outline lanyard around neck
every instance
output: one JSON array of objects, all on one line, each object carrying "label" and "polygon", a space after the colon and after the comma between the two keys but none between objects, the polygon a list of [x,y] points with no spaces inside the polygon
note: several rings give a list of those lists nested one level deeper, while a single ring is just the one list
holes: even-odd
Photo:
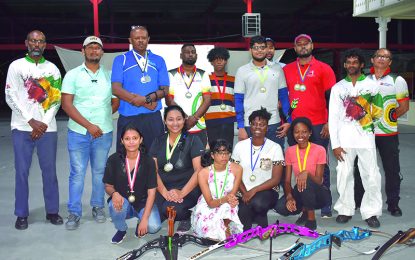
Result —
[{"label": "lanyard around neck", "polygon": [[227,183],[227,181],[229,170],[228,168],[229,164],[227,164],[226,169],[226,173],[225,178],[220,195],[220,197],[218,196],[218,191],[216,179],[216,171],[214,165],[212,165],[212,166],[214,173],[214,181],[216,193],[216,199],[222,198],[221,197],[222,197],[224,193],[224,189]]},{"label": "lanyard around neck", "polygon": [[148,53],[146,50],[145,57],[146,58],[142,57],[145,59],[145,63],[143,65],[140,61],[137,56],[138,55],[133,49],[133,56],[134,56],[138,66],[139,67],[141,72],[142,72],[142,74],[147,71],[148,59]]},{"label": "lanyard around neck", "polygon": [[176,138],[175,141],[171,150],[170,151],[169,139],[170,141],[169,136],[169,135],[168,133],[166,144],[166,160],[169,161],[170,161],[170,159],[174,151],[177,146],[179,139],[180,141],[181,135],[180,133]]},{"label": "lanyard around neck", "polygon": [[258,160],[260,156],[260,154],[266,142],[266,138],[264,141],[263,145],[262,145],[255,161],[255,163],[253,163],[253,156],[252,149],[253,151],[252,137],[251,139],[251,151],[250,155],[252,156],[250,156],[251,162],[251,169],[252,173],[253,173]]},{"label": "lanyard around neck", "polygon": [[308,142],[308,143],[304,157],[303,165],[301,165],[301,160],[299,152],[299,147],[297,143],[296,152],[298,162],[298,166],[300,171],[300,173],[304,170],[306,169],[307,159],[309,153],[310,147],[310,142]]},{"label": "lanyard around neck", "polygon": [[262,71],[264,72],[260,72],[260,70],[255,65],[254,69],[259,78],[261,85],[264,86],[266,80],[268,75],[268,71],[269,67],[267,65]]},{"label": "lanyard around neck", "polygon": [[140,153],[139,151],[136,159],[135,164],[135,165],[133,173],[133,176],[131,176],[131,170],[129,165],[129,161],[127,157],[126,155],[125,161],[127,174],[128,183],[131,192],[134,192],[134,184],[135,182],[138,169],[138,167],[140,160]]},{"label": "lanyard around neck", "polygon": [[191,82],[187,83],[184,77],[185,71],[183,67],[184,66],[180,66],[178,69],[178,71],[180,74],[185,84],[188,91],[189,91],[190,88],[194,80],[196,74],[197,68],[196,70],[196,66],[194,66],[193,72],[191,76],[190,81]]},{"label": "lanyard around neck", "polygon": [[221,91],[219,82],[215,73],[213,73],[214,78],[218,91],[220,95],[220,99],[221,99],[223,103],[225,93],[226,91],[226,84],[227,78],[227,74],[226,71],[223,77],[223,86],[222,91]]}]

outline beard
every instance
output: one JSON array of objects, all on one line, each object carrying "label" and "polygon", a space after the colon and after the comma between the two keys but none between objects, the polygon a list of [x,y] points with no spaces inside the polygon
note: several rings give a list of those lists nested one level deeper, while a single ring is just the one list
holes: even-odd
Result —
[{"label": "beard", "polygon": [[89,63],[99,64],[98,63],[100,62],[100,58],[91,58],[85,57],[85,61]]},{"label": "beard", "polygon": [[266,56],[262,57],[258,57],[252,56],[253,60],[258,61],[256,62],[261,62],[265,60],[266,58]]},{"label": "beard", "polygon": [[187,60],[183,60],[183,64],[187,65],[191,65],[191,66],[195,65],[196,61],[196,59],[193,60],[189,59]]},{"label": "beard", "polygon": [[28,48],[28,52],[29,56],[37,57],[41,57],[43,55],[44,49],[39,48],[35,48],[33,49]]},{"label": "beard", "polygon": [[307,58],[311,56],[311,52],[308,53],[298,54],[296,55],[300,58]]}]

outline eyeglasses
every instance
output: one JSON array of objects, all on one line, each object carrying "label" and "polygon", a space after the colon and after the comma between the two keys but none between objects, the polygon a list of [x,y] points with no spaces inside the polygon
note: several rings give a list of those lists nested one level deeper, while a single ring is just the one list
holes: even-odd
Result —
[{"label": "eyeglasses", "polygon": [[377,55],[373,57],[376,59],[383,60],[388,60],[391,58],[388,56]]},{"label": "eyeglasses", "polygon": [[35,39],[31,39],[27,41],[33,44],[37,44],[36,43],[40,44],[44,44],[46,41],[42,39],[40,40]]},{"label": "eyeglasses", "polygon": [[250,48],[257,51],[260,50],[264,50],[268,47],[266,46],[263,45],[259,46],[253,46]]},{"label": "eyeglasses", "polygon": [[131,28],[131,32],[133,30],[142,29],[146,30],[148,29],[144,26],[138,25],[132,25]]}]

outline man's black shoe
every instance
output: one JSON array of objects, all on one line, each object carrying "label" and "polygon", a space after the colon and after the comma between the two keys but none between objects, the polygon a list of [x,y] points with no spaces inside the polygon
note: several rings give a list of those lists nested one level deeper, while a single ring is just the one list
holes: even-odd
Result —
[{"label": "man's black shoe", "polygon": [[365,220],[367,223],[369,227],[376,228],[380,227],[380,223],[376,216],[373,216]]},{"label": "man's black shoe", "polygon": [[347,223],[352,217],[353,216],[339,215],[336,218],[336,222],[339,223]]},{"label": "man's black shoe", "polygon": [[15,228],[19,230],[24,230],[28,228],[28,226],[27,217],[17,217],[15,224]]},{"label": "man's black shoe", "polygon": [[397,206],[388,206],[388,210],[391,214],[393,216],[398,217],[402,216],[402,212],[400,208],[398,207],[400,206],[395,205]]},{"label": "man's black shoe", "polygon": [[46,219],[50,221],[52,224],[57,225],[61,225],[63,224],[63,220],[61,216],[58,214],[47,214],[46,217]]}]

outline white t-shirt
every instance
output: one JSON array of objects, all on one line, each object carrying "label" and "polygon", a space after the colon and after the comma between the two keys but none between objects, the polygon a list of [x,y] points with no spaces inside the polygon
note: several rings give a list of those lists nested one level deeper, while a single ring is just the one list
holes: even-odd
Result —
[{"label": "white t-shirt", "polygon": [[[268,139],[266,139],[265,143],[261,151],[258,147],[253,147],[251,152],[251,138],[244,140],[237,143],[233,151],[232,158],[234,161],[242,166],[243,170],[242,180],[245,186],[248,191],[253,188],[259,185],[272,178],[272,166],[276,164],[284,164],[284,159],[283,152],[280,145]],[[251,154],[252,156],[252,168],[256,160],[257,162],[254,168],[253,173],[251,167]],[[255,175],[255,179],[253,182],[251,179],[251,175]]]}]

